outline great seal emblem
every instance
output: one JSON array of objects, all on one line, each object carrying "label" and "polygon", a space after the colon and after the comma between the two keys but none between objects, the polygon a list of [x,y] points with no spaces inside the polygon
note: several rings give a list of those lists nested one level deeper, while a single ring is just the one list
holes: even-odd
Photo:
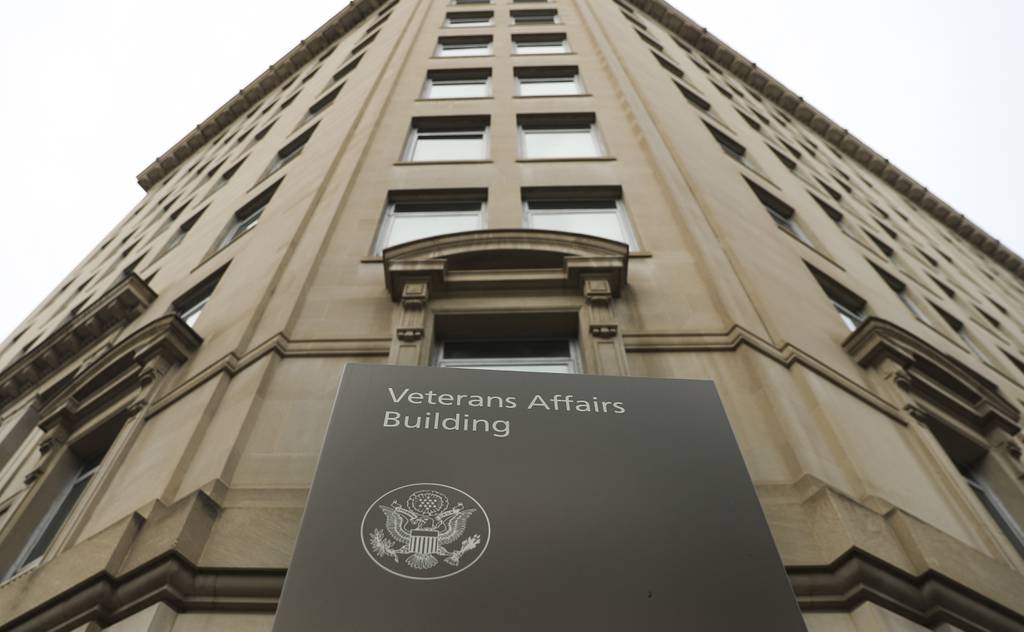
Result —
[{"label": "great seal emblem", "polygon": [[400,577],[417,580],[431,580],[449,577],[466,569],[481,558],[490,540],[490,521],[483,507],[470,495],[454,487],[436,483],[416,483],[399,487],[384,494],[369,505],[361,524],[361,537],[368,556],[381,568]]}]

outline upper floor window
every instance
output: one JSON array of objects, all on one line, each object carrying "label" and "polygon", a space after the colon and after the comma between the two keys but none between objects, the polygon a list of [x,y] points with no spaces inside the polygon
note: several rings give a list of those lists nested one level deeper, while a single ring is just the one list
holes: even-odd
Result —
[{"label": "upper floor window", "polygon": [[580,233],[625,243],[635,250],[637,246],[633,230],[622,200],[621,190],[617,187],[556,187],[552,188],[527,188],[522,191],[526,226],[535,229]]},{"label": "upper floor window", "polygon": [[491,72],[490,68],[480,69],[430,70],[428,74],[423,92],[423,98],[432,99],[484,98],[491,96]]},{"label": "upper floor window", "polygon": [[518,117],[520,136],[520,151],[522,158],[531,159],[588,158],[604,156],[604,151],[598,133],[593,114],[561,114],[557,115],[522,115]]},{"label": "upper floor window", "polygon": [[517,96],[557,96],[580,95],[584,92],[578,69],[574,66],[566,67],[556,67],[539,66],[535,67],[519,67],[515,69]]},{"label": "upper floor window", "polygon": [[556,10],[552,9],[543,9],[539,10],[512,10],[511,15],[514,25],[550,24],[554,24],[558,23],[558,15]]},{"label": "upper floor window", "polygon": [[293,160],[301,153],[305,145],[309,140],[314,132],[318,124],[314,124],[301,134],[289,142],[277,152],[267,169],[266,176],[274,173]]},{"label": "upper floor window", "polygon": [[462,37],[440,37],[435,53],[439,57],[467,57],[492,55],[493,41],[491,36],[466,36]]},{"label": "upper floor window", "polygon": [[203,209],[198,212],[183,223],[174,233],[164,248],[165,252],[174,248],[182,242],[188,233],[193,227],[205,210]]},{"label": "upper floor window", "polygon": [[547,373],[580,373],[578,353],[574,339],[501,339],[479,340],[440,340],[435,365],[440,367]]},{"label": "upper floor window", "polygon": [[747,151],[744,146],[723,132],[712,126],[706,124],[707,128],[724,152],[730,157],[747,167],[751,166],[746,155]]},{"label": "upper floor window", "polygon": [[748,180],[747,182],[771,218],[779,228],[806,244],[811,244],[810,240],[796,221],[795,210],[787,204],[761,187]]},{"label": "upper floor window", "polygon": [[812,274],[830,300],[840,319],[849,331],[853,332],[867,319],[866,308],[866,302],[857,295],[826,275],[808,266]]},{"label": "upper floor window", "polygon": [[562,54],[571,52],[565,34],[559,33],[551,33],[549,34],[519,34],[513,35],[513,54],[522,55]]},{"label": "upper floor window", "polygon": [[910,294],[906,284],[891,274],[872,263],[871,265],[884,281],[890,287],[900,300],[916,318],[926,323],[931,323],[927,317]]},{"label": "upper floor window", "polygon": [[484,27],[493,25],[493,11],[480,11],[468,12],[463,12],[447,13],[444,26],[449,28],[476,27]]},{"label": "upper floor window", "polygon": [[253,229],[258,224],[265,209],[282,180],[278,180],[235,212],[218,246],[222,248]]},{"label": "upper floor window", "polygon": [[472,116],[474,117],[453,117],[419,118],[414,119],[404,159],[413,162],[438,161],[464,161],[485,160],[488,155],[488,133],[489,117]]},{"label": "upper floor window", "polygon": [[188,325],[194,328],[211,297],[224,271],[222,268],[199,283],[174,302],[173,307],[176,314]]},{"label": "upper floor window", "polygon": [[380,226],[375,250],[378,254],[387,248],[411,241],[444,234],[483,229],[485,225],[484,214],[487,194],[486,189],[395,191],[389,195],[389,201]]}]

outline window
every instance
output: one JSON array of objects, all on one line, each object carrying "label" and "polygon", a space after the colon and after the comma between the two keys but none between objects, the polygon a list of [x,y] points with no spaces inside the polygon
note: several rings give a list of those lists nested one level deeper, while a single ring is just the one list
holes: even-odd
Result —
[{"label": "window", "polygon": [[342,79],[352,72],[358,65],[362,58],[362,54],[347,63],[332,76],[332,81],[336,82]]},{"label": "window", "polygon": [[910,295],[905,283],[873,264],[871,265],[893,291],[907,308],[917,319],[930,324],[929,320],[925,314]]},{"label": "window", "polygon": [[771,218],[779,228],[806,244],[811,245],[810,241],[795,219],[795,212],[793,208],[761,187],[748,180],[747,182]]},{"label": "window", "polygon": [[469,189],[465,190],[440,190],[396,191],[392,192],[379,229],[376,250],[378,254],[387,248],[411,241],[444,234],[483,229],[485,225],[484,213],[487,193],[486,189]]},{"label": "window", "polygon": [[826,275],[813,268],[808,266],[819,285],[828,297],[842,322],[850,332],[855,331],[866,319],[866,302],[857,295]]},{"label": "window", "polygon": [[52,501],[13,564],[3,576],[4,581],[24,569],[35,565],[43,557],[66,522],[79,499],[98,470],[105,452],[87,459],[82,459],[72,456],[75,460],[71,468],[70,475],[65,479],[55,482],[61,489],[52,497]]},{"label": "window", "polygon": [[[740,116],[747,124],[750,127],[756,131],[759,131],[761,128],[761,124],[756,120],[737,108],[736,107],[736,111]],[[786,166],[791,169],[794,167]],[[778,155],[778,151],[774,153]]]},{"label": "window", "polygon": [[318,115],[330,106],[339,94],[344,84],[338,85],[311,105],[300,122],[302,124]]},{"label": "window", "polygon": [[235,175],[247,158],[247,156],[241,159],[223,173],[221,175],[210,188],[206,195],[209,196],[223,187]]},{"label": "window", "polygon": [[457,5],[483,4],[490,4],[492,0],[452,0],[452,4]]},{"label": "window", "polygon": [[529,97],[538,96],[560,96],[579,95],[585,92],[576,66],[570,67],[516,67],[515,72],[517,91],[517,95]]},{"label": "window", "polygon": [[604,156],[603,150],[592,114],[562,114],[560,115],[522,115],[518,117],[520,137],[520,154],[523,159],[591,158]]},{"label": "window", "polygon": [[709,103],[696,93],[696,91],[689,88],[676,81],[675,84],[680,93],[693,105],[699,109],[706,111],[710,111],[711,107]]},{"label": "window", "polygon": [[165,252],[174,248],[182,242],[188,233],[193,227],[205,210],[203,209],[184,222],[175,232],[171,239],[164,248]]},{"label": "window", "polygon": [[[635,31],[639,38],[643,41],[649,46],[658,51],[663,51],[664,47],[650,36],[646,34],[639,30],[635,30]],[[643,28],[647,28],[641,25],[639,25]]]},{"label": "window", "polygon": [[485,160],[489,154],[487,144],[489,117],[471,117],[413,118],[413,125],[405,155],[405,160],[412,162],[458,161]]},{"label": "window", "polygon": [[437,57],[461,57],[482,56],[491,55],[493,43],[491,36],[468,36],[464,37],[444,37],[440,38],[435,53]]},{"label": "window", "polygon": [[584,234],[625,243],[635,250],[637,245],[632,227],[622,201],[622,191],[617,187],[554,187],[550,188],[525,188],[522,192],[526,227],[534,229],[560,231]]},{"label": "window", "polygon": [[988,363],[988,359],[986,355],[978,346],[966,329],[966,326],[959,320],[944,310],[938,307],[933,304],[933,306],[947,324],[957,335],[971,353],[984,362]]},{"label": "window", "polygon": [[253,229],[258,224],[265,209],[280,183],[279,179],[278,181],[266,189],[235,212],[231,222],[219,244],[219,248],[222,248]]},{"label": "window", "polygon": [[746,156],[746,148],[742,145],[723,132],[707,124],[704,124],[722,149],[727,155],[745,166],[751,166]]},{"label": "window", "polygon": [[661,66],[666,70],[676,77],[681,79],[684,75],[683,71],[675,64],[652,50],[652,54]]},{"label": "window", "polygon": [[375,31],[366,36],[363,40],[354,47],[350,53],[350,55],[355,55],[361,52],[375,40],[379,33],[379,31]]},{"label": "window", "polygon": [[842,213],[816,196],[811,194],[812,198],[826,214],[837,226],[841,231],[849,237],[857,239],[851,228],[846,221]]},{"label": "window", "polygon": [[451,28],[474,27],[483,27],[493,25],[493,11],[479,12],[466,12],[448,13],[445,19],[444,26]]},{"label": "window", "polygon": [[224,271],[223,268],[205,279],[174,302],[173,307],[175,313],[188,325],[194,328],[199,318],[209,301]]},{"label": "window", "polygon": [[558,23],[558,18],[557,11],[553,9],[543,9],[541,10],[515,10],[511,11],[511,15],[514,25],[549,24],[554,24]]},{"label": "window", "polygon": [[264,177],[274,173],[294,159],[299,155],[314,132],[318,124],[314,124],[279,150],[268,167]]},{"label": "window", "polygon": [[439,343],[438,355],[435,362],[436,366],[450,368],[479,369],[549,373],[580,373],[579,364],[575,341],[568,339],[533,340],[527,339],[498,339],[496,340],[446,340]]},{"label": "window", "polygon": [[562,54],[571,52],[569,48],[565,34],[553,33],[555,34],[521,34],[513,35],[513,54],[522,55]]},{"label": "window", "polygon": [[423,92],[423,98],[432,99],[486,98],[491,96],[491,69],[465,69],[463,70],[433,70],[428,72]]},{"label": "window", "polygon": [[1014,518],[1001,501],[989,483],[981,474],[980,469],[976,466],[958,465],[958,469],[963,477],[965,482],[974,493],[1020,556],[1024,557],[1024,529]]}]

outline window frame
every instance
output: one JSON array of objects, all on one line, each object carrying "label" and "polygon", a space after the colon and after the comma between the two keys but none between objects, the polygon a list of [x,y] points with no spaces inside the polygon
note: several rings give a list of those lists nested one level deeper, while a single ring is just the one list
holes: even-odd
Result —
[{"label": "window frame", "polygon": [[[50,505],[25,541],[13,562],[0,578],[0,582],[6,581],[39,565],[49,552],[61,531],[65,527],[81,500],[89,489],[106,456],[105,453],[91,460],[84,460],[77,456],[72,457],[79,461],[78,466],[61,489],[50,500]],[[52,532],[43,549],[36,556],[31,556],[64,509],[63,518]],[[72,493],[77,485],[85,481],[77,494],[72,497]]]},{"label": "window frame", "polygon": [[[465,58],[493,56],[494,52],[494,40],[492,36],[488,35],[481,36],[444,36],[440,37],[434,51],[434,57],[439,58]],[[469,54],[446,54],[452,51],[463,50],[469,50],[472,48],[479,48],[483,46],[482,52],[476,52]],[[451,48],[454,44],[456,48]]]},{"label": "window frame", "polygon": [[[551,189],[536,189],[526,188],[521,191],[524,228],[535,230],[554,230],[549,228],[535,228],[532,224],[532,218],[537,215],[552,214],[594,213],[607,214],[615,214],[626,243],[631,251],[639,251],[639,244],[636,232],[623,199],[621,189],[609,188],[569,187],[565,190]],[[573,204],[583,205],[588,203],[610,203],[615,207],[604,210],[597,208],[571,208]],[[537,209],[531,208],[531,204],[566,204],[561,208]],[[603,237],[589,233],[579,233],[575,231],[561,231],[583,234],[593,237],[601,238]]]},{"label": "window frame", "polygon": [[[574,66],[518,66],[513,69],[515,84],[515,96],[529,98],[554,98],[568,96],[581,96],[587,93],[578,67]],[[571,83],[575,89],[573,93],[524,94],[522,88],[524,84],[551,84],[559,82],[565,84]]]},{"label": "window frame", "polygon": [[[463,117],[413,118],[409,134],[400,161],[407,163],[446,163],[479,162],[488,160],[490,156],[490,122],[489,117],[470,116],[472,117]],[[468,137],[480,135],[480,155],[476,157],[470,157],[450,159],[416,159],[416,153],[422,139],[443,136],[464,136]]]},{"label": "window frame", "polygon": [[[454,11],[446,13],[442,27],[447,28],[459,29],[464,28],[484,28],[494,26],[495,22],[494,11]],[[478,22],[462,23],[452,22],[453,18],[460,19],[458,18],[469,19],[474,18],[483,19],[483,22]]]},{"label": "window frame", "polygon": [[[474,230],[484,230],[487,225],[487,189],[475,189],[473,190],[427,191],[397,191],[390,194],[379,224],[374,242],[374,254],[379,257],[384,250],[416,240],[409,240],[393,244],[389,243],[395,225],[402,213],[414,213],[419,217],[448,217],[472,215],[476,217],[478,226]],[[441,208],[446,204],[479,204],[478,210],[434,210],[398,211],[399,206],[412,204],[434,204]],[[439,233],[416,239],[424,239],[455,233],[451,232],[437,232]]]},{"label": "window frame", "polygon": [[[572,54],[573,52],[566,33],[523,33],[512,35],[512,55],[534,56]],[[524,52],[521,48],[521,44],[541,44],[555,41],[556,38],[560,38],[560,43],[561,50]],[[535,48],[527,45],[526,49]]]},{"label": "window frame", "polygon": [[[516,26],[551,25],[561,24],[560,16],[556,8],[542,8],[540,9],[514,9],[510,11],[511,25]],[[549,18],[546,20],[529,18],[542,18]],[[521,22],[520,18],[527,18]]]},{"label": "window frame", "polygon": [[[519,146],[518,156],[519,160],[542,160],[547,161],[593,159],[604,159],[609,157],[608,150],[596,123],[596,117],[592,114],[560,114],[556,115],[520,115],[517,119],[517,134]],[[567,133],[580,133],[585,130],[593,144],[595,154],[589,155],[572,154],[564,155],[552,155],[532,156],[528,154],[527,137],[531,135]]]},{"label": "window frame", "polygon": [[[435,341],[430,366],[441,368],[449,368],[515,371],[517,366],[536,366],[540,365],[557,366],[565,366],[568,370],[563,374],[583,374],[583,365],[581,360],[578,338],[566,337],[545,338],[541,337],[524,337],[520,338],[439,339]],[[447,342],[475,343],[502,342],[550,342],[563,340],[567,343],[569,354],[564,360],[546,356],[513,358],[505,357],[485,357],[469,359],[445,359],[444,354],[445,346]],[[532,371],[538,373],[562,373],[543,371]],[[501,369],[493,368],[498,366],[509,367]]]},{"label": "window frame", "polygon": [[[475,69],[429,70],[420,94],[420,99],[433,100],[481,99],[493,97],[493,89],[492,74],[490,68]],[[430,95],[434,85],[447,85],[463,84],[468,85],[483,85],[485,94],[474,96],[451,96],[435,97]]]}]

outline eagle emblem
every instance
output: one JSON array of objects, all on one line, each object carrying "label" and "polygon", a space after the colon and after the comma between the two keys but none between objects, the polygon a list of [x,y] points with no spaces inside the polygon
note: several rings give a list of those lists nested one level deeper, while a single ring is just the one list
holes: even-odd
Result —
[{"label": "eagle emblem", "polygon": [[[437,579],[455,574],[474,562],[481,556],[489,538],[489,521],[479,504],[469,495],[454,488],[438,484],[413,484],[393,490],[372,503],[363,520],[363,532],[364,548],[376,563],[393,574],[412,579]],[[475,527],[467,537],[467,528],[472,521]]]}]

